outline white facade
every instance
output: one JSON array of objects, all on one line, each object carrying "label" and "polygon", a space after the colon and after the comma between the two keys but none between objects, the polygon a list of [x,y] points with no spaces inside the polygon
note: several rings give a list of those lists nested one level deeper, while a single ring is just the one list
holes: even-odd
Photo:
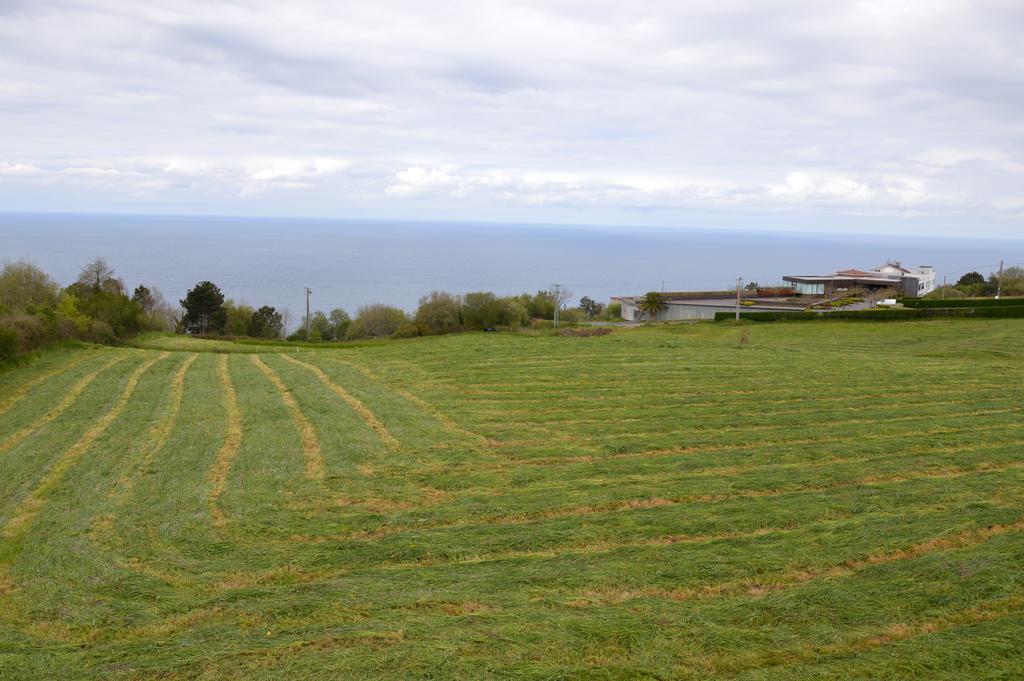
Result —
[{"label": "white facade", "polygon": [[[731,297],[723,298],[665,299],[665,309],[658,313],[656,321],[712,320],[717,312],[734,312],[736,308],[735,298]],[[635,322],[648,321],[646,314],[641,312],[639,308],[640,297],[612,297],[611,302],[619,302],[622,307],[622,318],[627,321]],[[740,308],[742,312],[773,311],[797,311],[803,308],[798,306],[774,305],[762,302],[756,305],[745,305]]]},{"label": "white facade", "polygon": [[935,290],[936,275],[934,267],[926,265],[919,266],[917,270],[912,270],[902,267],[901,262],[887,262],[884,266],[875,268],[871,270],[899,282],[904,296],[911,297],[921,297]]}]

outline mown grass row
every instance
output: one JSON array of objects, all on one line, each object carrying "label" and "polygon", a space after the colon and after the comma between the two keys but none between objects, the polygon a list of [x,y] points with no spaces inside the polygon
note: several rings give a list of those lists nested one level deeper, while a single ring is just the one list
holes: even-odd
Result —
[{"label": "mown grass row", "polygon": [[0,378],[0,669],[5,677],[212,678],[551,677],[773,678],[965,676],[1024,673],[1014,645],[1022,643],[1019,567],[1024,556],[1024,425],[1020,417],[1024,323],[1008,321],[892,325],[779,325],[752,330],[753,344],[739,348],[735,328],[706,325],[642,329],[593,338],[468,335],[323,351],[210,345],[197,355],[183,342],[149,349],[61,351]]}]

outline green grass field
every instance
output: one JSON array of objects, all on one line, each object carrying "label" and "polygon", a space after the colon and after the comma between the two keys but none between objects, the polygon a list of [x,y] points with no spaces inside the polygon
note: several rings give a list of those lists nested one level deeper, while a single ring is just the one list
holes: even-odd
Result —
[{"label": "green grass field", "polygon": [[0,375],[0,679],[274,679],[451,678],[1020,679],[1024,673],[1024,320],[669,326],[627,330],[592,338],[470,333],[321,351],[152,337],[141,348],[60,350]]}]

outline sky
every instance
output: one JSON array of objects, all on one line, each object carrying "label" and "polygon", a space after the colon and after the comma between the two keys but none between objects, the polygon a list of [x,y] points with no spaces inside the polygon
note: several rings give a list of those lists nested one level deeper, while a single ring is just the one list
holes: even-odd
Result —
[{"label": "sky", "polygon": [[766,0],[693,2],[622,0],[290,2],[0,0],[0,210],[349,217],[940,234],[1024,238],[1024,2],[1006,1],[771,2]]}]

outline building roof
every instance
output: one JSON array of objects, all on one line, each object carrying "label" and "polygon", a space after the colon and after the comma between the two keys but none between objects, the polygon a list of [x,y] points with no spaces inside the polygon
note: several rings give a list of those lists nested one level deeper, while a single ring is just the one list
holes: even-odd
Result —
[{"label": "building roof", "polygon": [[834,275],[787,275],[783,277],[784,281],[807,283],[838,282],[860,282],[884,284],[892,284],[897,282],[892,278],[875,273],[866,273],[856,276],[838,273]]}]

